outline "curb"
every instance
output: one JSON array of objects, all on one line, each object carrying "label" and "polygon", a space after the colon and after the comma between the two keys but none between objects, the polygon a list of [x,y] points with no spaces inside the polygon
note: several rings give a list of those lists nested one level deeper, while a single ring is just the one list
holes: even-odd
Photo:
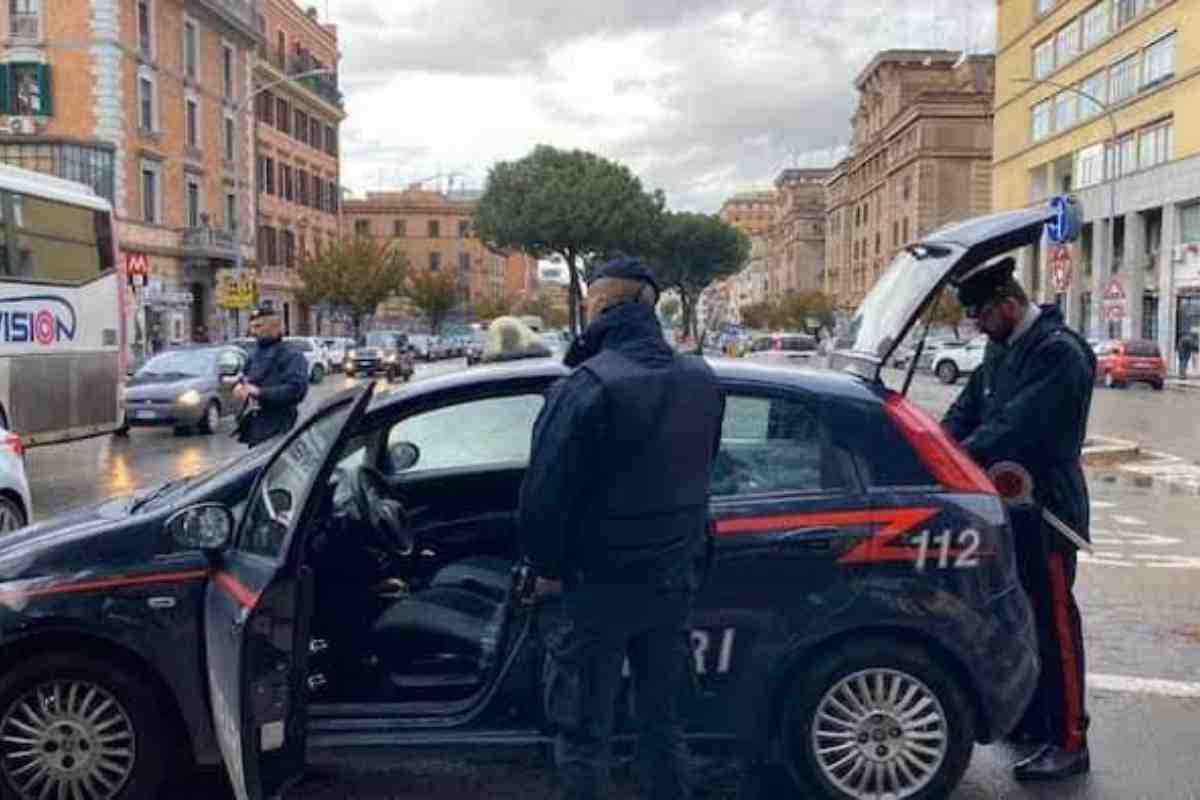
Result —
[{"label": "curb", "polygon": [[1174,391],[1183,392],[1191,392],[1200,391],[1200,381],[1189,380],[1185,382],[1177,380],[1168,379],[1166,383],[1166,388]]},{"label": "curb", "polygon": [[1084,466],[1091,467],[1103,467],[1116,465],[1139,458],[1142,453],[1140,446],[1135,442],[1100,436],[1091,436],[1088,440],[1083,450],[1081,461]]}]

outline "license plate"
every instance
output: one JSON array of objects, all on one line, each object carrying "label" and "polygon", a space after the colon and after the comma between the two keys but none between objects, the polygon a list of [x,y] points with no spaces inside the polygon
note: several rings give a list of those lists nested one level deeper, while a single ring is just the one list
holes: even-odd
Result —
[{"label": "license plate", "polygon": [[157,418],[157,413],[152,410],[137,410],[133,412],[134,419],[143,419],[145,420]]}]

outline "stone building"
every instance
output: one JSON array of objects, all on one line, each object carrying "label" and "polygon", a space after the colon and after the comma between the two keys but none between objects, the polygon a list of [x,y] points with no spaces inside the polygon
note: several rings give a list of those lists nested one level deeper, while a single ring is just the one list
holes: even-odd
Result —
[{"label": "stone building", "polygon": [[853,117],[850,155],[833,169],[826,182],[825,290],[842,310],[854,309],[900,247],[950,221],[984,213],[990,209],[994,59],[991,55],[965,55],[956,51],[924,50],[889,50],[878,53],[855,79],[860,101]]},{"label": "stone building", "polygon": [[718,215],[722,221],[744,232],[750,238],[751,252],[749,263],[732,279],[736,284],[734,291],[736,307],[752,303],[764,302],[768,299],[769,277],[768,260],[769,244],[768,240],[777,200],[777,192],[772,189],[758,189],[740,192],[727,199],[722,205]]},{"label": "stone building", "polygon": [[336,71],[339,57],[337,27],[320,21],[314,7],[304,11],[292,0],[262,0],[260,24],[264,39],[255,64],[255,84],[260,89],[255,101],[255,129],[257,197],[257,274],[260,300],[279,308],[286,328],[292,333],[305,334],[327,328],[317,310],[304,306],[297,295],[300,286],[295,269],[299,257],[339,237],[339,151],[340,125],[346,117]]},{"label": "stone building", "polygon": [[792,168],[783,170],[776,179],[776,197],[768,237],[767,256],[768,294],[773,300],[793,291],[819,290],[823,288],[826,255],[824,242],[825,216],[825,183],[831,172],[827,169],[802,169]]}]

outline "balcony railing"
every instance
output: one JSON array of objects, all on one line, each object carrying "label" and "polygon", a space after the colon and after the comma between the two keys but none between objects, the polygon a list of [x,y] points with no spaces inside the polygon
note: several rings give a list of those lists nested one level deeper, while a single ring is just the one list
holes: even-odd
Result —
[{"label": "balcony railing", "polygon": [[258,14],[259,0],[198,0],[198,2],[226,21],[240,28],[252,37],[261,39],[262,35],[258,25],[259,13]]},{"label": "balcony railing", "polygon": [[235,240],[232,232],[204,226],[185,229],[182,236],[182,248],[188,256],[203,258],[211,258],[232,260],[235,256]]},{"label": "balcony railing", "polygon": [[36,13],[20,12],[11,12],[9,16],[10,37],[14,38],[27,39],[37,39],[40,35],[40,15]]}]

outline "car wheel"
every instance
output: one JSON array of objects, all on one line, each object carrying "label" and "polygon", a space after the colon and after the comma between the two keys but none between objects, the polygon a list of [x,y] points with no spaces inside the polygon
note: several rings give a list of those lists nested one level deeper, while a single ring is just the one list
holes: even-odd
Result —
[{"label": "car wheel", "polygon": [[802,796],[847,800],[888,797],[922,800],[949,796],[967,769],[975,742],[975,711],[956,677],[934,655],[915,646],[870,640],[845,646],[819,659],[814,669],[805,668],[795,685],[782,730],[789,773]]},{"label": "car wheel", "polygon": [[935,372],[940,381],[944,384],[950,385],[955,383],[958,377],[958,367],[951,361],[943,361],[937,365]]},{"label": "car wheel", "polygon": [[1156,391],[1162,391],[1165,385],[1163,381],[1155,381],[1151,383],[1152,388]]},{"label": "car wheel", "polygon": [[313,367],[311,374],[310,379],[313,384],[319,384],[323,382],[325,375],[325,369],[319,364]]},{"label": "car wheel", "polygon": [[9,497],[0,495],[0,534],[6,533],[20,529],[27,524],[27,515],[19,502]]},{"label": "car wheel", "polygon": [[202,419],[198,426],[201,433],[208,435],[215,433],[220,424],[221,413],[219,404],[215,401],[211,401],[206,408]]},{"label": "car wheel", "polygon": [[173,749],[168,727],[160,712],[160,703],[143,678],[132,674],[117,665],[77,651],[47,653],[20,662],[0,683],[0,795],[25,800],[47,797],[84,797],[99,800],[136,800],[158,796]]}]

